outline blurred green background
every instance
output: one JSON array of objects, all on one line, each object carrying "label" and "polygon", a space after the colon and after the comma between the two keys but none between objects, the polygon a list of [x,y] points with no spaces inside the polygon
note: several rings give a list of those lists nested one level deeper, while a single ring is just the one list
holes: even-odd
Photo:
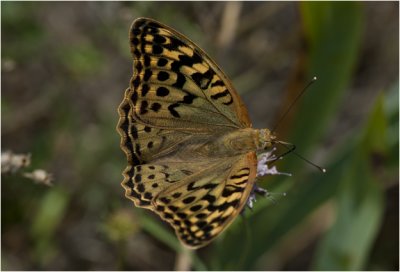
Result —
[{"label": "blurred green background", "polygon": [[[1,2],[1,91],[1,150],[32,154],[32,164],[29,169],[43,168],[55,175],[54,187],[34,183],[18,174],[2,176],[1,189],[1,270],[175,270],[399,270],[399,73],[399,7],[397,2],[82,2]],[[211,55],[231,79],[247,105],[254,127],[273,127],[278,118],[298,93],[314,75],[318,80],[280,125],[277,131],[279,138],[296,144],[300,153],[328,170],[325,175],[291,154],[277,164],[279,171],[293,173],[291,178],[267,177],[258,182],[274,194],[276,201],[258,198],[254,209],[237,218],[232,226],[212,244],[193,253],[182,250],[171,228],[151,212],[135,208],[124,196],[124,191],[120,184],[126,159],[119,147],[120,138],[115,129],[118,119],[117,109],[132,74],[132,62],[129,49],[128,32],[131,22],[142,15],[153,18],[182,32]]]}]

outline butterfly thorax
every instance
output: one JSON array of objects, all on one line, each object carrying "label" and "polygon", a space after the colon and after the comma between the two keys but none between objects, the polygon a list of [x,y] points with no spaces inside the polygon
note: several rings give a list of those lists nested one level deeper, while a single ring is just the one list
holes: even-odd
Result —
[{"label": "butterfly thorax", "polygon": [[221,135],[216,139],[207,142],[201,146],[199,151],[205,155],[210,156],[219,156],[217,157],[226,156],[234,156],[251,152],[262,150],[270,146],[274,138],[268,129],[261,129],[245,128],[242,129],[231,131]]}]

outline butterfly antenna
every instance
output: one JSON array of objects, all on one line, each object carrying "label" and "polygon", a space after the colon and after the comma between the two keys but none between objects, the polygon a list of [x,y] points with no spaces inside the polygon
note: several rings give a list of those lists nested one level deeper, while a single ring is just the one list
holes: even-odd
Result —
[{"label": "butterfly antenna", "polygon": [[274,127],[271,132],[275,132],[278,127],[283,119],[285,118],[287,114],[288,114],[295,104],[299,99],[305,92],[317,79],[318,78],[314,76],[313,78],[303,89],[297,96],[293,101],[291,104],[280,118]]},{"label": "butterfly antenna", "polygon": [[[283,146],[289,150],[277,157],[277,159],[272,162],[274,162],[279,159],[280,159],[284,156],[290,153],[292,153],[298,157],[316,168],[323,173],[326,173],[326,169],[317,165],[309,160],[305,158],[293,150],[297,149],[296,148],[296,146],[290,143],[285,142],[281,141],[276,141],[276,143],[281,144],[279,145]],[[290,147],[290,148],[288,147],[289,145]]]}]

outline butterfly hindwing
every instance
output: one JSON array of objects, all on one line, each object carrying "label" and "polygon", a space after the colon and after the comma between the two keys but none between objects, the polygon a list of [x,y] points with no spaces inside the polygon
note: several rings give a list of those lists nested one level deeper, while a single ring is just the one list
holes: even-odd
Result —
[{"label": "butterfly hindwing", "polygon": [[207,244],[227,227],[241,210],[246,202],[251,190],[256,174],[256,167],[254,164],[255,153],[250,153],[246,155],[238,157],[233,157],[222,162],[218,161],[211,163],[201,171],[192,174],[159,193],[155,201],[155,209],[159,212],[161,217],[172,225],[181,241],[188,246],[194,248]]}]

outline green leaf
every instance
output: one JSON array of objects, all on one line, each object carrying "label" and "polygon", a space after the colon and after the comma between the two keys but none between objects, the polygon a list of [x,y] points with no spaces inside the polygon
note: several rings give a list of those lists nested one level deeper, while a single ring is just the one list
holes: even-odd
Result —
[{"label": "green leaf", "polygon": [[69,198],[65,191],[57,188],[54,188],[47,193],[42,200],[36,216],[32,223],[31,232],[32,239],[35,241],[35,259],[42,264],[49,262],[56,254],[55,245],[53,240],[55,233],[61,222],[65,213]]},{"label": "green leaf", "polygon": [[60,223],[62,219],[63,214],[67,204],[68,196],[65,192],[58,189],[53,189],[48,192],[42,200],[41,204],[34,221],[32,225],[32,235],[37,238],[50,237],[53,235],[57,227]]},{"label": "green leaf", "polygon": [[[318,79],[303,98],[299,101],[298,111],[291,124],[291,130],[290,141],[298,146],[303,154],[314,146],[324,135],[325,131],[328,127],[331,119],[336,115],[342,98],[353,72],[358,56],[358,51],[360,47],[363,22],[362,10],[359,3],[353,2],[301,2],[300,6],[305,34],[308,38],[309,50],[308,67],[307,71],[308,79],[316,75]],[[298,165],[297,161],[290,160],[290,170]]]},{"label": "green leaf", "polygon": [[361,140],[355,147],[351,155],[347,160],[348,166],[337,193],[337,216],[336,221],[320,245],[317,254],[314,265],[314,269],[319,270],[363,270],[364,266],[380,224],[383,213],[383,191],[382,186],[374,175],[373,171],[372,159],[374,154],[381,152],[387,148],[386,133],[386,120],[383,108],[383,99],[379,98]]}]

